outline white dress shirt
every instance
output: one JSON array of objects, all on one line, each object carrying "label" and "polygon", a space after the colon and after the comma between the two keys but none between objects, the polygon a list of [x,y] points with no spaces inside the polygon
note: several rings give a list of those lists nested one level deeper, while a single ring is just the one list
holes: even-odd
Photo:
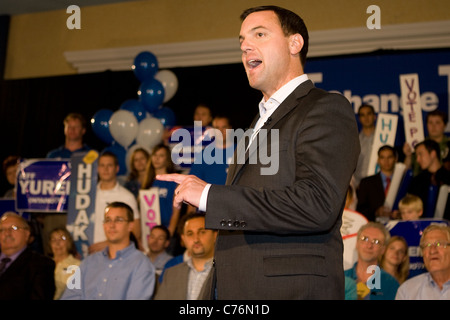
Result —
[{"label": "white dress shirt", "polygon": [[[255,125],[253,133],[250,139],[249,146],[252,142],[264,124],[273,113],[278,107],[299,85],[308,80],[307,73],[293,79],[287,83],[283,86],[277,91],[266,101],[262,98],[261,102],[259,103],[259,107],[260,117]],[[202,193],[198,209],[201,211],[206,211],[207,199],[208,194],[211,184],[207,184]]]}]

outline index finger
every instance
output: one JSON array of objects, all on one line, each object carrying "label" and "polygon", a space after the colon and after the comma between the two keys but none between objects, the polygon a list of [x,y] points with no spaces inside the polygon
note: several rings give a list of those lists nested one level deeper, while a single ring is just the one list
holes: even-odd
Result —
[{"label": "index finger", "polygon": [[181,184],[186,178],[187,176],[183,174],[179,174],[173,173],[175,174],[166,174],[156,175],[156,177],[154,177],[158,180],[167,181],[172,181],[178,183],[176,184]]}]

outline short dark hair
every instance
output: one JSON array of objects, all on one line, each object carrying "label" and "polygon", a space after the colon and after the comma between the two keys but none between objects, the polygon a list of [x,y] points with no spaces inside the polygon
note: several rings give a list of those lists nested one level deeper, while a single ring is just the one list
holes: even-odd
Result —
[{"label": "short dark hair", "polygon": [[363,104],[359,107],[358,112],[358,117],[360,114],[360,110],[363,108],[367,108],[371,109],[372,113],[376,114],[375,113],[375,110],[373,106],[368,104]]},{"label": "short dark hair", "polygon": [[430,116],[437,116],[441,117],[445,125],[448,123],[448,114],[440,110],[435,110],[428,113],[427,112],[426,118],[426,122],[427,122]]},{"label": "short dark hair", "polygon": [[64,119],[63,123],[66,124],[67,121],[68,123],[68,120],[73,119],[79,120],[81,123],[82,127],[86,129],[87,125],[87,122],[85,118],[82,114],[73,112],[74,113],[69,113]]},{"label": "short dark hair", "polygon": [[169,240],[171,236],[170,233],[169,229],[166,226],[162,225],[157,225],[153,227],[152,228],[151,230],[155,229],[159,229],[163,231],[164,232],[166,236],[166,240]]},{"label": "short dark hair", "polygon": [[126,210],[127,218],[128,221],[134,221],[134,216],[133,209],[127,204],[123,202],[117,201],[116,201],[108,204],[105,209],[105,213],[107,212],[109,208],[122,208]]},{"label": "short dark hair", "polygon": [[301,35],[303,39],[304,43],[300,53],[300,60],[303,67],[305,66],[308,49],[309,40],[309,36],[307,28],[303,20],[300,16],[293,12],[284,8],[279,7],[277,6],[269,5],[267,6],[260,6],[251,8],[244,10],[240,17],[241,21],[244,21],[251,13],[263,11],[273,11],[277,16],[279,20],[280,24],[285,36],[289,36],[297,33]]},{"label": "short dark hair", "polygon": [[178,231],[180,235],[183,234],[184,234],[184,229],[186,222],[192,219],[199,218],[205,218],[206,216],[207,215],[203,212],[195,212],[191,213],[184,214],[180,221],[179,227]]},{"label": "short dark hair", "polygon": [[117,156],[113,152],[109,151],[105,151],[100,154],[99,158],[104,157],[110,157],[114,159],[114,162],[116,166],[119,166],[119,162]]},{"label": "short dark hair", "polygon": [[384,145],[379,148],[377,153],[378,155],[379,156],[382,151],[386,150],[390,150],[392,152],[395,157],[397,157],[397,152],[395,148],[389,145]]},{"label": "short dark hair", "polygon": [[423,145],[427,150],[430,154],[433,151],[435,151],[438,159],[441,160],[441,155],[440,148],[439,144],[435,141],[431,139],[424,139],[426,140],[422,141],[414,146],[414,150],[416,151],[419,146]]}]

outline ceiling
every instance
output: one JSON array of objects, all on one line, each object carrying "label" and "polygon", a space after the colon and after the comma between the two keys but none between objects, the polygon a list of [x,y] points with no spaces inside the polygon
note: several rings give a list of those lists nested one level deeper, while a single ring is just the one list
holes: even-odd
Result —
[{"label": "ceiling", "polygon": [[133,1],[137,0],[0,0],[0,15],[13,15],[29,13],[33,13],[47,11],[67,9],[67,7],[74,4],[82,8],[86,6],[108,4],[115,3]]}]

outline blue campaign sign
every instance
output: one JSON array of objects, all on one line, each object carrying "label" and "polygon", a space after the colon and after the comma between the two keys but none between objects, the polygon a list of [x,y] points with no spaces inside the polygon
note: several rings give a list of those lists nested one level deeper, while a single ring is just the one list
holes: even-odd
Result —
[{"label": "blue campaign sign", "polygon": [[[317,87],[330,91],[336,91],[344,95],[351,103],[356,114],[361,104],[366,103],[373,105],[376,112],[396,114],[400,116],[397,131],[396,145],[402,145],[405,140],[403,118],[403,110],[401,106],[401,96],[400,75],[409,74],[418,74],[422,118],[425,122],[426,113],[438,109],[449,114],[450,76],[450,49],[428,50],[413,52],[396,51],[359,55],[353,55],[310,59],[305,66],[305,71],[314,82]],[[447,126],[446,132],[450,134],[450,126]]]},{"label": "blue campaign sign", "polygon": [[97,177],[98,153],[92,149],[91,151],[74,153],[71,158],[72,170],[71,184],[72,186],[69,197],[69,203],[67,219],[67,228],[73,238],[77,251],[84,259],[88,254],[88,246],[93,243],[94,224],[95,206],[95,201],[97,182]]},{"label": "blue campaign sign", "polygon": [[421,252],[419,245],[421,236],[424,229],[432,223],[436,223],[450,225],[450,222],[446,220],[432,219],[419,219],[421,220],[410,221],[392,220],[387,223],[386,227],[392,236],[396,236],[395,235],[404,237],[408,245],[408,252],[410,259],[410,271],[409,278],[422,273],[426,271]]},{"label": "blue campaign sign", "polygon": [[37,159],[31,159],[21,162],[19,165],[16,184],[16,211],[39,212],[63,212],[67,211],[67,201],[70,188],[70,178],[71,172],[69,160]]}]

